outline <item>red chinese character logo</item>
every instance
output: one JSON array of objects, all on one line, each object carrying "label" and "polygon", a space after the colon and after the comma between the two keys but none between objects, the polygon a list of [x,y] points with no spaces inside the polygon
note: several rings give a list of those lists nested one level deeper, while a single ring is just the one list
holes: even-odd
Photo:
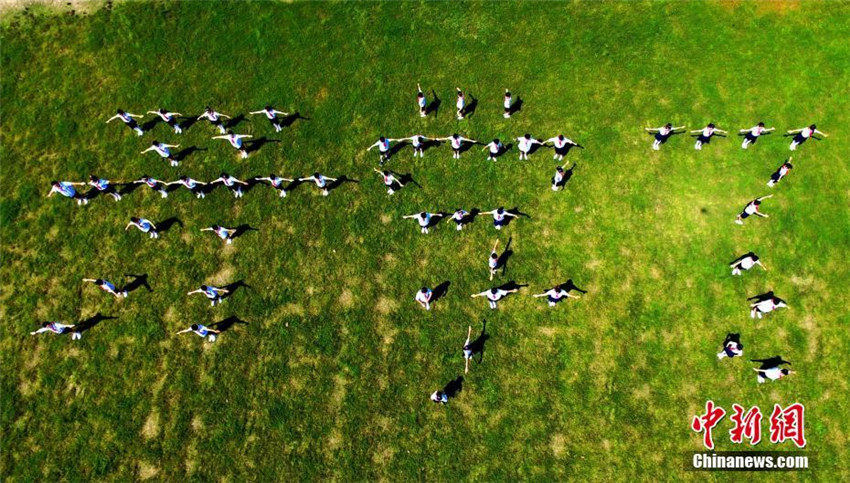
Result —
[{"label": "red chinese character logo", "polygon": [[750,445],[755,445],[759,443],[761,439],[761,425],[762,415],[758,406],[753,406],[745,415],[743,408],[737,404],[733,404],[734,414],[729,417],[736,424],[729,432],[733,443],[742,443],[744,438],[750,439]]},{"label": "red chinese character logo", "polygon": [[774,409],[770,417],[770,439],[772,443],[780,443],[786,440],[791,440],[800,448],[804,447],[806,443],[804,432],[804,406],[799,403],[794,403],[783,410],[778,404],[775,404]]},{"label": "red chinese character logo", "polygon": [[715,406],[712,400],[707,400],[705,406],[706,412],[701,416],[694,416],[692,423],[692,429],[696,432],[704,432],[703,438],[705,447],[709,449],[714,449],[714,444],[712,436],[712,430],[719,422],[725,416],[726,412],[723,408]]}]

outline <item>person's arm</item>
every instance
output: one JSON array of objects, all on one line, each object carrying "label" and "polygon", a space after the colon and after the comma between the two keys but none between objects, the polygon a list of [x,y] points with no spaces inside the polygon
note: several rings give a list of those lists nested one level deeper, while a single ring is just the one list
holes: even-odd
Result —
[{"label": "person's arm", "polygon": [[83,278],[82,281],[87,282],[94,282],[97,280],[88,278]]},{"label": "person's arm", "polygon": [[535,294],[531,295],[536,298],[542,297],[547,295],[547,292],[543,292],[545,293]]},{"label": "person's arm", "polygon": [[726,134],[728,134],[728,132],[718,128],[715,128],[715,132],[718,132],[725,135]]},{"label": "person's arm", "polygon": [[739,259],[737,260],[736,260],[730,264],[730,268],[737,268],[741,264],[743,259]]},{"label": "person's arm", "polygon": [[217,289],[221,294],[225,294],[230,293],[230,291],[226,289],[222,288],[217,288]]},{"label": "person's arm", "polygon": [[203,113],[197,117],[197,120],[200,120],[206,117],[207,118],[209,117],[208,113],[205,112]]},{"label": "person's arm", "polygon": [[217,136],[213,136],[212,139],[226,139],[229,137],[226,135],[221,135]]},{"label": "person's arm", "polygon": [[151,146],[141,152],[141,154],[143,154],[150,151],[155,149],[155,147],[153,146]]},{"label": "person's arm", "polygon": [[686,127],[684,124],[683,126],[675,127],[671,128],[671,132],[681,129],[685,129]]},{"label": "person's arm", "polygon": [[213,184],[221,182],[224,182],[224,178],[222,177],[220,177],[210,182],[209,184]]},{"label": "person's arm", "polygon": [[755,263],[759,265],[763,270],[767,271],[766,267],[762,263],[760,260],[756,260]]},{"label": "person's arm", "polygon": [[153,231],[157,231],[158,229],[156,225],[152,222],[149,222]]},{"label": "person's arm", "polygon": [[111,121],[120,117],[120,116],[116,114],[116,115],[113,116],[109,118],[106,122],[107,123],[111,122]]},{"label": "person's arm", "polygon": [[171,148],[175,148],[180,146],[180,144],[174,145],[163,144],[164,147]]},{"label": "person's arm", "polygon": [[299,181],[315,181],[315,179],[313,176],[309,176],[311,177],[298,178]]},{"label": "person's arm", "polygon": [[519,216],[508,211],[505,211],[504,215],[505,214],[506,216],[515,217]]},{"label": "person's arm", "polygon": [[697,129],[699,130],[691,130],[690,133],[698,133],[702,132],[702,129]]},{"label": "person's arm", "polygon": [[248,183],[247,182],[240,180],[234,177],[232,177],[232,178],[234,182],[239,184],[246,185],[247,187]]},{"label": "person's arm", "polygon": [[289,113],[281,111],[276,110],[272,110],[273,113],[275,114],[279,114],[284,116],[288,116],[289,114]]},{"label": "person's arm", "polygon": [[414,214],[412,215],[403,215],[402,218],[407,219],[412,219],[418,217],[418,214]]},{"label": "person's arm", "polygon": [[812,132],[819,134],[820,134],[825,137],[827,137],[829,136],[825,133],[816,129]]},{"label": "person's arm", "polygon": [[514,293],[519,291],[519,288],[515,288],[510,290],[505,290],[506,293]]},{"label": "person's arm", "polygon": [[801,129],[789,130],[788,129],[787,133],[790,134],[801,132],[801,131],[806,128],[799,128]]},{"label": "person's arm", "polygon": [[136,225],[132,222],[130,222],[126,225],[125,230],[125,231],[129,229],[130,227]]},{"label": "person's arm", "polygon": [[203,290],[199,289],[198,289],[191,291],[186,294],[189,295],[197,293],[203,293]]},{"label": "person's arm", "polygon": [[777,128],[773,127],[772,128],[768,128],[764,129],[763,133],[764,132],[771,132],[775,130]]},{"label": "person's arm", "polygon": [[150,114],[159,115],[161,114],[157,111],[148,111],[145,113]]},{"label": "person's arm", "polygon": [[369,151],[374,148],[380,146],[380,141],[377,141],[372,145],[367,148],[367,151]]},{"label": "person's arm", "polygon": [[752,131],[752,129],[739,129],[739,134],[747,133]]},{"label": "person's arm", "polygon": [[325,176],[324,178],[329,181],[333,182],[337,181],[337,178],[333,178]]},{"label": "person's arm", "polygon": [[249,115],[261,114],[265,111],[264,110],[260,110],[258,111],[251,111],[250,110]]},{"label": "person's arm", "polygon": [[176,334],[181,334],[189,332],[192,332],[191,326],[190,328],[185,329],[177,332]]},{"label": "person's arm", "polygon": [[142,115],[137,115],[130,113],[126,113],[127,115],[131,117],[141,118],[144,116]]},{"label": "person's arm", "polygon": [[50,331],[50,329],[46,327],[43,327],[39,329],[30,333],[30,335],[34,335]]},{"label": "person's arm", "polygon": [[182,113],[176,112],[168,112],[167,115],[174,116],[182,116]]},{"label": "person's arm", "polygon": [[244,138],[250,138],[254,136],[250,135],[247,135],[241,134],[239,135],[235,135],[236,140],[237,139]]},{"label": "person's arm", "polygon": [[231,117],[227,115],[220,113],[216,113],[221,117],[227,119],[231,119]]},{"label": "person's arm", "polygon": [[221,330],[211,329],[208,328],[208,332],[209,331],[216,334],[220,334],[221,332]]},{"label": "person's arm", "polygon": [[757,210],[754,214],[758,216],[766,218],[770,216],[769,215],[762,213],[758,211]]},{"label": "person's arm", "polygon": [[472,298],[476,297],[485,296],[487,292],[487,291],[479,293],[478,293],[471,295]]},{"label": "person's arm", "polygon": [[205,227],[207,228],[201,228],[200,231],[214,231],[213,228],[209,227]]},{"label": "person's arm", "polygon": [[178,181],[175,181],[164,183],[166,186],[169,186],[177,184],[181,184],[182,182],[180,180],[176,180]]},{"label": "person's arm", "polygon": [[531,144],[536,144],[543,145],[544,143],[539,140],[532,138],[530,141]]},{"label": "person's arm", "polygon": [[46,196],[46,197],[50,197],[59,190],[54,186],[52,186],[49,192]]},{"label": "person's arm", "polygon": [[770,193],[769,195],[767,195],[757,198],[757,200],[762,201],[760,200],[767,199],[773,197],[772,193],[771,195]]},{"label": "person's arm", "polygon": [[582,297],[579,295],[573,295],[568,292],[566,294],[567,299],[568,298],[575,298],[577,299]]},{"label": "person's arm", "polygon": [[490,211],[486,211],[479,213],[482,214],[492,214],[496,211],[494,210]]},{"label": "person's arm", "polygon": [[493,253],[495,253],[500,240],[498,239],[497,239],[494,244],[493,249],[490,251]]}]

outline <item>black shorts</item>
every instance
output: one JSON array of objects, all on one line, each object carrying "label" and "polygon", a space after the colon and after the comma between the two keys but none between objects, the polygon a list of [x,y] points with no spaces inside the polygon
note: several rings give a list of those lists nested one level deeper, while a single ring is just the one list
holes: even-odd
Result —
[{"label": "black shorts", "polygon": [[176,118],[174,118],[172,117],[171,119],[167,121],[167,123],[170,127],[174,127],[178,125]]},{"label": "black shorts", "polygon": [[210,120],[210,123],[215,126],[219,126],[222,125],[222,120],[220,119],[216,119],[218,120]]},{"label": "black shorts", "polygon": [[750,214],[745,211],[742,211],[739,216],[740,216],[740,218],[744,219],[750,216]]},{"label": "black shorts", "polygon": [[506,216],[505,218],[504,218],[500,220],[494,219],[494,226],[503,226],[506,224],[507,218]]},{"label": "black shorts", "polygon": [[557,179],[553,176],[551,179],[551,182],[553,186],[561,186],[564,182],[564,178],[563,178],[560,180],[555,180]]},{"label": "black shorts", "polygon": [[801,144],[806,141],[807,138],[802,135],[801,133],[797,133],[793,139],[793,143],[794,142],[798,144]]},{"label": "black shorts", "polygon": [[655,137],[655,140],[663,143],[664,142],[670,137],[672,133],[666,134],[656,133],[654,137]]},{"label": "black shorts", "polygon": [[126,122],[126,124],[129,128],[134,129],[138,128],[139,127],[137,122],[133,119],[132,119],[128,122]]},{"label": "black shorts", "polygon": [[751,132],[747,132],[744,137],[745,139],[751,143],[755,143],[758,137],[753,135]]},{"label": "black shorts", "polygon": [[562,148],[555,147],[555,153],[559,155],[563,156],[567,154],[569,149],[569,145],[565,144]]},{"label": "black shorts", "polygon": [[710,141],[710,137],[711,136],[707,137],[701,134],[697,137],[697,141],[703,143],[707,143]]}]

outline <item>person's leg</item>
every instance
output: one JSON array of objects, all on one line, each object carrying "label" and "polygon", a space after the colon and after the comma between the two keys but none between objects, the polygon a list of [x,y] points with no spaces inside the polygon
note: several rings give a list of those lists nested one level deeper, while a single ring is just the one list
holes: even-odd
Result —
[{"label": "person's leg", "polygon": [[717,354],[717,356],[718,360],[722,359],[726,357],[727,357],[727,355],[725,351],[722,351]]},{"label": "person's leg", "polygon": [[494,301],[490,300],[489,303],[490,308],[492,309],[496,309],[497,307],[497,303]]},{"label": "person's leg", "polygon": [[285,189],[281,188],[278,190],[280,191],[279,196],[282,198],[287,196]]},{"label": "person's leg", "polygon": [[738,268],[733,268],[732,271],[732,275],[739,275],[741,274],[741,270]]},{"label": "person's leg", "polygon": [[240,154],[240,155],[242,159],[248,158],[249,155],[247,151],[243,148],[239,150]]},{"label": "person's leg", "polygon": [[461,231],[463,228],[463,224],[460,222],[456,222],[456,229],[457,231]]},{"label": "person's leg", "polygon": [[80,340],[82,335],[81,332],[76,331],[72,333],[72,340]]}]

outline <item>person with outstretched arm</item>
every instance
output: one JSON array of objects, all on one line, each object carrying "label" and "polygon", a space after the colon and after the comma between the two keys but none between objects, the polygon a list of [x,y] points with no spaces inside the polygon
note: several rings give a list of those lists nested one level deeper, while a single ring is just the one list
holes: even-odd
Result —
[{"label": "person with outstretched arm", "polygon": [[70,333],[72,334],[72,340],[77,340],[81,339],[81,332],[74,330],[75,325],[68,325],[53,321],[51,321],[42,323],[42,327],[37,330],[29,333],[31,335],[35,335],[48,332],[60,335]]},{"label": "person with outstretched arm", "polygon": [[176,181],[165,183],[166,186],[177,185],[181,185],[190,190],[190,192],[196,196],[196,198],[200,199],[205,198],[206,191],[204,187],[207,186],[207,183],[198,181],[194,179],[187,176],[182,176]]},{"label": "person with outstretched arm", "polygon": [[771,176],[769,182],[768,180],[767,186],[772,187],[776,185],[780,181],[784,178],[793,167],[793,165],[789,162],[793,159],[790,156]]},{"label": "person with outstretched arm", "polygon": [[122,199],[122,195],[117,192],[114,184],[107,179],[96,176],[93,174],[90,175],[88,184],[94,188],[100,194],[107,194],[113,197],[116,202]]},{"label": "person with outstretched arm", "polygon": [[740,275],[744,271],[748,271],[756,265],[760,266],[763,270],[767,270],[760,260],[760,259],[754,252],[750,251],[733,261],[729,265],[732,270],[732,275]]},{"label": "person with outstretched arm", "polygon": [[795,135],[789,147],[789,150],[795,151],[799,145],[803,143],[809,138],[813,137],[815,134],[819,134],[825,137],[829,137],[827,134],[818,130],[816,124],[811,124],[810,126],[798,129],[787,131],[787,134],[795,134]]},{"label": "person with outstretched arm", "polygon": [[494,226],[496,230],[501,230],[506,223],[506,218],[509,217],[515,218],[519,216],[506,210],[502,206],[496,209],[491,211],[481,212],[481,214],[489,214],[493,216],[494,222]]},{"label": "person with outstretched arm", "polygon": [[672,135],[677,134],[676,131],[685,129],[686,126],[673,127],[672,123],[668,123],[663,126],[658,128],[645,128],[646,131],[650,133],[654,133],[654,141],[652,145],[652,150],[660,150],[661,145],[665,143]]},{"label": "person with outstretched arm", "polygon": [[218,128],[221,135],[226,134],[226,130],[222,121],[222,119],[231,119],[231,117],[227,115],[218,112],[213,109],[209,106],[207,106],[202,114],[198,116],[197,120],[206,119],[214,126]]},{"label": "person with outstretched arm", "polygon": [[466,138],[456,133],[452,134],[454,135],[448,137],[442,138],[436,138],[437,141],[450,141],[451,146],[453,151],[453,159],[460,159],[461,151],[464,143],[471,143],[475,144],[478,141],[472,139]]},{"label": "person with outstretched arm", "polygon": [[427,113],[427,100],[425,95],[421,88],[420,83],[417,83],[417,106],[419,110],[420,117],[426,117]]},{"label": "person with outstretched arm", "polygon": [[178,123],[177,116],[181,116],[183,114],[176,112],[170,112],[165,109],[161,109],[154,111],[147,111],[147,114],[153,114],[157,115],[167,124],[174,129],[175,134],[182,134],[182,129]]},{"label": "person with outstretched arm", "polygon": [[144,233],[148,233],[151,239],[155,239],[159,237],[158,233],[157,228],[153,222],[144,218],[131,217],[129,222],[125,228],[125,231],[131,227],[135,227]]},{"label": "person with outstretched arm", "polygon": [[233,194],[235,198],[239,198],[243,197],[242,186],[246,186],[249,184],[246,182],[238,179],[232,176],[225,172],[222,172],[220,177],[210,182],[209,184],[213,185],[217,183],[221,183],[229,189]]},{"label": "person with outstretched arm", "polygon": [[130,128],[135,131],[138,136],[142,136],[144,133],[143,131],[134,118],[142,118],[142,115],[137,115],[126,112],[120,109],[117,109],[116,114],[107,120],[106,123],[108,123],[115,119],[120,119]]},{"label": "person with outstretched arm", "polygon": [[209,285],[201,285],[199,289],[194,290],[187,293],[187,295],[191,295],[197,293],[205,295],[210,301],[211,306],[215,306],[223,300],[223,296],[230,292],[226,289]]},{"label": "person with outstretched arm", "polygon": [[200,231],[211,231],[215,233],[225,244],[232,244],[234,234],[236,233],[236,229],[226,228],[219,225],[212,225],[211,227],[201,228]]},{"label": "person with outstretched arm", "polygon": [[743,220],[749,216],[754,215],[765,218],[769,217],[769,215],[760,212],[759,209],[762,200],[772,197],[774,195],[767,195],[755,199],[748,203],[742,211],[737,217],[735,221],[736,224],[742,225],[744,224]]},{"label": "person with outstretched arm", "polygon": [[213,136],[212,139],[223,139],[228,141],[234,149],[236,149],[240,156],[244,159],[248,157],[248,153],[244,146],[243,139],[250,138],[254,137],[252,135],[240,134],[235,134],[231,131],[227,131],[227,133],[223,135],[217,136]]},{"label": "person with outstretched arm", "polygon": [[546,297],[549,306],[552,307],[556,306],[556,304],[568,298],[580,298],[580,295],[572,295],[566,290],[560,285],[549,289],[542,293],[532,295],[536,298],[542,297]]},{"label": "person with outstretched arm", "polygon": [[713,123],[708,123],[703,129],[699,130],[695,130],[689,131],[693,134],[699,133],[695,142],[694,149],[697,150],[701,150],[703,145],[704,144],[709,142],[711,138],[717,133],[725,135],[729,133],[716,127]]},{"label": "person with outstretched arm", "polygon": [[83,182],[55,181],[55,180],[51,182],[51,189],[46,196],[50,198],[53,194],[58,193],[63,196],[76,200],[78,205],[88,204],[88,199],[77,191],[73,186],[84,186],[87,184]]},{"label": "person with outstretched arm", "polygon": [[314,174],[308,177],[298,178],[298,180],[303,182],[308,181],[312,181],[321,191],[323,196],[329,196],[328,182],[336,182],[338,178],[327,177],[317,172],[314,173]]},{"label": "person with outstretched arm", "polygon": [[269,183],[273,188],[279,191],[279,197],[286,197],[287,193],[285,189],[284,182],[288,182],[290,183],[296,181],[292,178],[280,177],[273,173],[266,177],[255,177],[254,180],[257,181],[265,181]]},{"label": "person with outstretched arm", "polygon": [[501,288],[495,287],[485,291],[470,296],[474,298],[483,296],[487,298],[491,309],[496,309],[499,301],[508,295],[519,291],[518,288],[507,290]]},{"label": "person with outstretched arm", "polygon": [[128,292],[125,290],[119,291],[114,284],[106,280],[102,279],[97,279],[83,278],[82,281],[92,283],[105,292],[110,294],[118,298],[125,298],[128,296]]},{"label": "person with outstretched arm", "polygon": [[562,161],[564,157],[568,152],[571,146],[574,146],[583,149],[583,146],[560,134],[558,136],[545,140],[543,145],[551,143],[554,148],[554,152],[553,159],[560,161]]},{"label": "person with outstretched arm", "polygon": [[143,184],[147,185],[150,189],[157,192],[164,198],[168,197],[168,193],[165,188],[167,184],[162,181],[158,180],[147,175],[143,175],[140,179],[134,181],[131,183],[139,184]]},{"label": "person with outstretched arm", "polygon": [[741,145],[741,149],[748,149],[749,146],[757,141],[758,137],[763,134],[771,132],[775,130],[775,127],[769,128],[765,128],[764,122],[760,122],[756,125],[748,129],[740,129],[738,134],[743,135],[744,138]]},{"label": "person with outstretched arm", "polygon": [[516,140],[518,143],[519,156],[519,160],[528,160],[528,154],[532,148],[533,144],[542,145],[544,143],[532,137],[530,134],[526,133],[524,136],[516,138]]},{"label": "person with outstretched arm", "polygon": [[267,105],[264,109],[257,111],[250,111],[248,115],[254,115],[261,114],[265,115],[271,124],[274,128],[276,132],[280,132],[282,129],[281,120],[276,116],[279,114],[285,117],[290,115],[289,113],[281,111],[274,109],[271,105]]},{"label": "person with outstretched arm", "polygon": [[179,163],[171,152],[169,148],[179,147],[181,145],[172,145],[161,143],[155,140],[151,142],[151,146],[141,152],[141,154],[148,152],[153,150],[163,158],[169,160],[171,166],[178,166]]},{"label": "person with outstretched arm", "polygon": [[177,332],[178,335],[183,333],[192,332],[199,336],[203,338],[208,337],[209,342],[215,342],[217,334],[222,332],[219,330],[212,329],[201,324],[193,324],[188,328]]}]

